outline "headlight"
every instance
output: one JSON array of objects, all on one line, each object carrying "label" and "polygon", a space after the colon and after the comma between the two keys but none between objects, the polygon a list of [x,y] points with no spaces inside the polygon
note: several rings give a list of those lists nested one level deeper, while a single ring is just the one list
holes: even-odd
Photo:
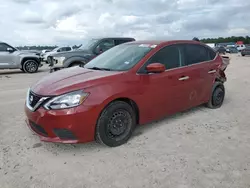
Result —
[{"label": "headlight", "polygon": [[63,64],[63,62],[65,59],[65,57],[54,57],[54,60],[55,58],[58,62],[58,64]]},{"label": "headlight", "polygon": [[55,97],[50,100],[46,103],[44,104],[44,108],[48,110],[55,109],[63,109],[75,107],[79,105],[87,98],[88,94],[89,93],[86,93],[81,90],[72,92],[62,95]]}]

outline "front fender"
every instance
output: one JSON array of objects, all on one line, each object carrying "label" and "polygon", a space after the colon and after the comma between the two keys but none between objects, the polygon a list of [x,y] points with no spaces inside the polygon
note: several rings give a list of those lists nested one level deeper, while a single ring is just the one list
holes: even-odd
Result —
[{"label": "front fender", "polygon": [[68,67],[74,62],[83,62],[87,63],[90,59],[86,57],[78,56],[72,56],[74,57],[70,57],[64,60],[63,65],[63,67],[67,68]]}]

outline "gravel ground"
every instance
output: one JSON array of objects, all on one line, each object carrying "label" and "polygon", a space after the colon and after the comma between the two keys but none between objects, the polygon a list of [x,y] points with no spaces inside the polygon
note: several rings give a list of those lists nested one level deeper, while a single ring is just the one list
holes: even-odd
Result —
[{"label": "gravel ground", "polygon": [[250,94],[250,83],[249,79],[250,69],[250,57],[242,57],[238,55],[232,55],[231,63],[227,70],[228,81],[225,85],[226,89],[226,97],[223,105],[220,109],[212,110],[203,107],[199,107],[180,113],[157,122],[139,127],[130,141],[125,145],[115,148],[108,148],[95,143],[72,145],[66,145],[40,142],[39,138],[31,133],[24,123],[24,101],[27,89],[31,84],[43,76],[49,74],[45,67],[38,74],[24,74],[19,71],[0,71],[0,188],[7,188],[78,188],[91,187],[106,188],[110,187],[129,188],[196,188],[246,188],[250,187]]}]

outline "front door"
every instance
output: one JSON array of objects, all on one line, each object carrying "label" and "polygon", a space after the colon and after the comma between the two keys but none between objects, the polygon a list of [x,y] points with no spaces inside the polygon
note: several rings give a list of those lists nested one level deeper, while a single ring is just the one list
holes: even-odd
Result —
[{"label": "front door", "polygon": [[[187,80],[188,76],[186,73],[186,68],[183,64],[183,60],[182,45],[170,45],[172,46],[167,46],[158,51],[155,55],[152,56],[138,72],[140,76],[141,83],[141,88],[144,94],[144,98],[149,99],[142,104],[139,104],[143,106],[141,113],[146,117],[145,121],[147,122],[151,120],[160,118],[177,112],[182,110],[187,104],[187,100],[190,92],[189,85],[187,85]],[[150,74],[146,74],[146,66],[152,63],[161,63],[165,65],[166,71],[162,73]]]},{"label": "front door", "polygon": [[15,52],[10,52],[6,49],[11,48],[10,46],[4,43],[0,43],[0,67],[1,69],[8,68],[15,68],[16,64],[15,66],[14,60],[14,56],[13,53]]}]

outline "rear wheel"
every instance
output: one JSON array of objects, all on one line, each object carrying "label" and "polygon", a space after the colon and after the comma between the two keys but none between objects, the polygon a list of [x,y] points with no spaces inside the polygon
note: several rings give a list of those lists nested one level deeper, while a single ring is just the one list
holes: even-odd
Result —
[{"label": "rear wheel", "polygon": [[39,68],[38,62],[34,60],[27,60],[23,63],[22,68],[26,73],[34,73],[38,71],[38,66]]},{"label": "rear wheel", "polygon": [[224,100],[225,94],[225,89],[223,83],[217,82],[216,82],[213,88],[212,94],[208,103],[206,104],[208,108],[214,109],[219,108],[222,106]]},{"label": "rear wheel", "polygon": [[96,134],[95,136],[97,141],[101,143],[110,147],[114,147],[119,146],[127,142],[128,140],[131,136],[136,125],[136,117],[135,113],[133,109],[128,103],[121,101],[116,101],[111,103],[103,110],[97,122],[96,129]]},{"label": "rear wheel", "polygon": [[243,56],[245,56],[245,54],[240,54]]}]

